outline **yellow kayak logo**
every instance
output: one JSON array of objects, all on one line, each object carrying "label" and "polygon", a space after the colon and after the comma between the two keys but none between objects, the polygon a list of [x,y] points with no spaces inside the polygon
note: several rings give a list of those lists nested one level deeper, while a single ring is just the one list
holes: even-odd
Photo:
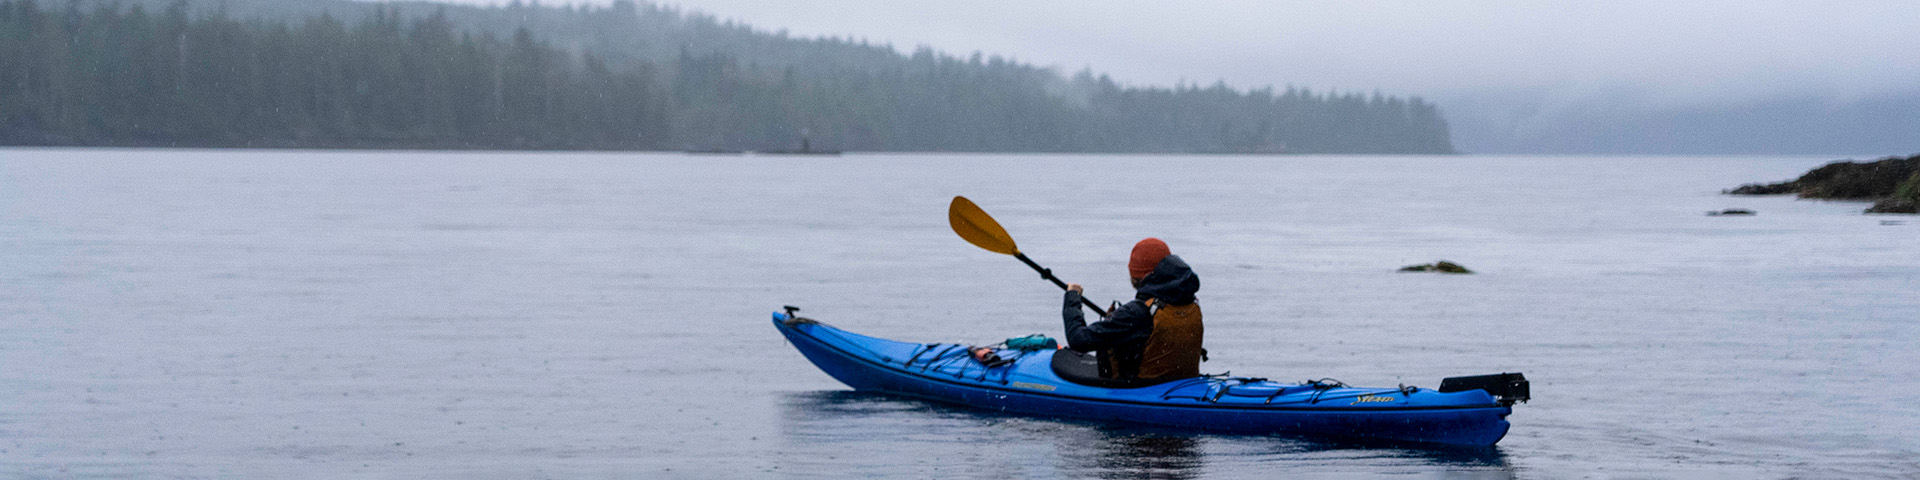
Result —
[{"label": "yellow kayak logo", "polygon": [[1387,397],[1371,395],[1363,395],[1356,398],[1352,404],[1386,402],[1392,402],[1396,400],[1391,397]]}]

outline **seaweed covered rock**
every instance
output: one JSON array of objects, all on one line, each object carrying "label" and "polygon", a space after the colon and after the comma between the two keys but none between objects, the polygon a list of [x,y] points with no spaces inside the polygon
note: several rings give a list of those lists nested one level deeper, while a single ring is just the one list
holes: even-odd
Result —
[{"label": "seaweed covered rock", "polygon": [[1745,209],[1727,209],[1719,211],[1711,211],[1707,212],[1707,216],[1752,216],[1756,214],[1754,211]]},{"label": "seaweed covered rock", "polygon": [[1403,267],[1397,271],[1404,272],[1433,272],[1455,274],[1470,274],[1474,272],[1460,265],[1447,261],[1443,260],[1432,264],[1428,264],[1414,265]]},{"label": "seaweed covered rock", "polygon": [[1815,169],[1792,181],[1772,184],[1751,184],[1728,190],[1722,193],[1737,195],[1766,195],[1796,193],[1801,198],[1850,200],[1873,200],[1892,196],[1901,183],[1920,171],[1920,154],[1907,158],[1891,157],[1872,162],[1860,162],[1844,161],[1831,163]]},{"label": "seaweed covered rock", "polygon": [[1920,213],[1920,172],[1916,172],[1905,181],[1898,186],[1893,194],[1887,198],[1883,199],[1867,210],[1868,213]]}]

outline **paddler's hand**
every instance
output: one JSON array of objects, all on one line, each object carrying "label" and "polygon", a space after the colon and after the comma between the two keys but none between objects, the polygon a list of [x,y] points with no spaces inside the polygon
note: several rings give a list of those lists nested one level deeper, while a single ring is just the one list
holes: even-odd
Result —
[{"label": "paddler's hand", "polygon": [[1067,291],[1075,293],[1083,293],[1084,289],[1081,284],[1067,284]]}]

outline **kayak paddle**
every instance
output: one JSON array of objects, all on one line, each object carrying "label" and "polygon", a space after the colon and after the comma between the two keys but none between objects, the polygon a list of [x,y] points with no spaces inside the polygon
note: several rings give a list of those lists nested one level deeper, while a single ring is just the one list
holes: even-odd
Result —
[{"label": "kayak paddle", "polygon": [[[990,216],[971,201],[962,196],[955,196],[950,206],[949,217],[951,226],[955,233],[971,244],[992,252],[1013,256],[1041,274],[1042,278],[1050,281],[1064,290],[1068,285],[1053,275],[1050,269],[1043,268],[1019,251],[1013,238]],[[1083,305],[1103,316],[1107,316],[1108,312],[1087,299],[1082,297]]]}]

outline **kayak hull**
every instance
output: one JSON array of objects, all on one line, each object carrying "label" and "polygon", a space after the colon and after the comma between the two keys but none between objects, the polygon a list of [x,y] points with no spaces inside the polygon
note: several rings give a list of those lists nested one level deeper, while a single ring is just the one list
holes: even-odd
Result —
[{"label": "kayak hull", "polygon": [[1363,389],[1321,384],[1281,384],[1256,378],[1203,377],[1138,388],[1098,388],[1066,382],[1050,369],[1053,350],[1026,352],[1003,350],[999,354],[1015,360],[1006,366],[989,367],[971,359],[959,345],[907,343],[862,336],[813,322],[790,322],[783,313],[775,313],[775,324],[796,349],[828,375],[858,391],[895,394],[1014,414],[1136,423],[1233,434],[1284,435],[1480,447],[1495,445],[1508,431],[1511,408],[1481,390],[1447,393],[1423,389]]}]

